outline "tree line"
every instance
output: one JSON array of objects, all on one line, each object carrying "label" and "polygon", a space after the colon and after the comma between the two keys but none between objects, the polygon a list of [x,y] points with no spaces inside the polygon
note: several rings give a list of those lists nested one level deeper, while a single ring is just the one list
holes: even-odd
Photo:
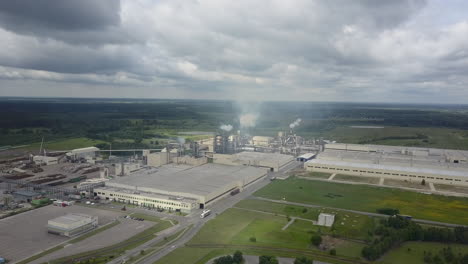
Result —
[{"label": "tree line", "polygon": [[382,220],[382,224],[377,227],[374,234],[378,237],[372,241],[371,245],[364,247],[361,252],[363,257],[369,260],[376,260],[393,247],[397,246],[406,241],[427,241],[432,242],[455,243],[468,244],[468,228],[464,227],[457,227],[453,229],[434,227],[424,228],[420,225],[408,219],[398,216],[394,216],[387,219]]}]

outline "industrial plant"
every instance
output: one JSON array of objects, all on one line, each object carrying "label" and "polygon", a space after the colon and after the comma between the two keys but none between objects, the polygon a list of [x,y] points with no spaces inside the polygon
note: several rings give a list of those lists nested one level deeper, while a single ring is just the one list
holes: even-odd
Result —
[{"label": "industrial plant", "polygon": [[411,182],[422,182],[447,184],[468,186],[468,151],[425,148],[372,145],[342,144],[326,144],[325,150],[318,155],[316,159],[305,162],[305,169],[309,171],[325,172],[330,173],[374,177],[386,179],[393,179]]}]

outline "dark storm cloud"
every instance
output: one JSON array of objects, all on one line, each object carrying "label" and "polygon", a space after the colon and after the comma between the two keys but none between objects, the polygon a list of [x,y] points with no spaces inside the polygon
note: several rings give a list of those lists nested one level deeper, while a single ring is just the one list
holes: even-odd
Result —
[{"label": "dark storm cloud", "polygon": [[[108,0],[61,0],[0,1],[0,81],[7,78],[10,86],[16,80],[40,80],[44,85],[47,81],[82,85],[117,86],[123,88],[127,85],[136,91],[155,91],[147,97],[239,98],[318,100],[402,100],[418,98],[409,96],[407,91],[424,90],[413,95],[433,95],[432,100],[438,100],[436,93],[443,88],[447,89],[446,97],[461,98],[468,93],[460,89],[468,81],[465,73],[468,68],[468,15],[459,15],[449,23],[433,24],[434,14],[441,16],[435,0],[400,0],[386,1],[364,0],[351,1],[345,0],[254,0],[206,0],[202,1],[172,0]],[[457,3],[445,10],[468,10],[466,6]],[[444,16],[449,17],[451,12],[446,11]]]},{"label": "dark storm cloud", "polygon": [[0,24],[5,28],[12,31],[20,33],[35,34],[39,31],[58,30],[70,30],[74,31],[85,30],[94,30],[103,29],[110,26],[117,26],[120,22],[120,1],[112,0],[16,0],[8,1],[0,1]]}]

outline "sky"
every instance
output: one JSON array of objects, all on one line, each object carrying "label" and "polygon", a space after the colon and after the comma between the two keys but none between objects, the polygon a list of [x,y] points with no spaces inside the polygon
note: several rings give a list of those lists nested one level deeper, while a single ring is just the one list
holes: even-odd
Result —
[{"label": "sky", "polygon": [[386,1],[364,0],[235,0],[78,0],[18,0],[14,1],[0,1],[0,96],[71,97],[162,98],[310,101],[387,102],[416,103],[468,103],[468,0],[398,0]]}]

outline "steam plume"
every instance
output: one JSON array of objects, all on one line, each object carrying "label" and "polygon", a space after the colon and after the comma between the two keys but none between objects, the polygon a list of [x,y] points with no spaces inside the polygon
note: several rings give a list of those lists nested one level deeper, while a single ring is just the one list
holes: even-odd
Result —
[{"label": "steam plume", "polygon": [[244,128],[253,127],[256,125],[256,121],[258,117],[256,114],[248,113],[246,114],[242,114],[240,117],[240,126]]},{"label": "steam plume", "polygon": [[292,123],[288,126],[292,129],[300,125],[300,124],[302,120],[303,119],[299,118],[297,119]]},{"label": "steam plume", "polygon": [[226,132],[230,132],[233,128],[233,126],[229,124],[225,125],[227,124],[222,124],[220,127],[220,129],[226,131]]}]

